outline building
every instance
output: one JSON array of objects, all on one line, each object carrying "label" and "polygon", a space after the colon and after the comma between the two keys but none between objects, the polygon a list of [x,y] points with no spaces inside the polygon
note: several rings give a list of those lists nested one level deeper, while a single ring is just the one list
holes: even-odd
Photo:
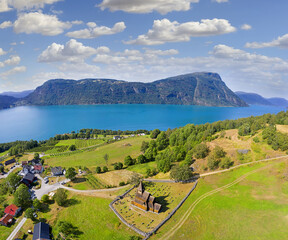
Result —
[{"label": "building", "polygon": [[54,176],[59,176],[63,174],[63,170],[62,167],[52,167],[51,170],[51,174]]},{"label": "building", "polygon": [[35,174],[39,174],[42,173],[43,169],[43,166],[40,164],[36,164],[38,165],[34,165],[34,172]]},{"label": "building", "polygon": [[6,213],[0,220],[0,224],[7,227],[11,224],[12,224],[13,220],[13,216],[9,214]]},{"label": "building", "polygon": [[14,158],[6,161],[5,160],[5,164],[4,162],[5,166],[6,166],[16,162],[16,160]]},{"label": "building", "polygon": [[33,240],[51,240],[50,235],[50,226],[48,224],[41,222],[40,222],[34,225],[33,237]]},{"label": "building", "polygon": [[21,209],[22,208],[18,208],[15,204],[10,204],[12,205],[7,206],[4,211],[5,214],[8,214],[14,217],[17,216]]},{"label": "building", "polygon": [[149,192],[145,191],[145,189],[142,183],[141,181],[137,189],[134,201],[132,201],[132,205],[134,205],[146,211],[150,211],[152,212],[159,213],[160,209],[161,209],[161,205],[157,203],[155,203],[155,197],[152,196]]},{"label": "building", "polygon": [[33,160],[29,160],[28,163],[29,164],[33,165],[33,166],[40,163],[40,159],[31,159]]},{"label": "building", "polygon": [[113,136],[113,140],[121,140],[121,136]]},{"label": "building", "polygon": [[29,187],[33,182],[35,179],[35,175],[31,173],[28,173],[23,177],[22,182],[23,183],[27,186]]}]

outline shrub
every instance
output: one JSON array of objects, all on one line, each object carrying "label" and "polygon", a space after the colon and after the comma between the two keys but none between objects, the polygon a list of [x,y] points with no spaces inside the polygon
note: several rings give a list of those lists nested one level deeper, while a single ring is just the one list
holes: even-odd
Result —
[{"label": "shrub", "polygon": [[96,172],[97,174],[101,173],[101,167],[97,166],[96,168]]},{"label": "shrub", "polygon": [[124,180],[123,182],[122,180],[119,184],[119,186],[124,186],[125,184]]},{"label": "shrub", "polygon": [[106,166],[103,167],[103,172],[108,172],[108,167]]}]

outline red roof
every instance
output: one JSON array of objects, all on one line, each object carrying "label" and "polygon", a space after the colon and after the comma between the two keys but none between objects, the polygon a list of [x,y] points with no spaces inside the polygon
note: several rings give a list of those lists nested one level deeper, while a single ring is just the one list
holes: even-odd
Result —
[{"label": "red roof", "polygon": [[3,216],[0,220],[0,223],[6,226],[11,223],[12,223],[13,219],[13,216],[9,214],[5,214],[4,217]]},{"label": "red roof", "polygon": [[39,171],[43,170],[42,169],[42,166],[40,165],[35,165],[34,168],[34,170]]},{"label": "red roof", "polygon": [[15,216],[18,209],[18,208],[15,204],[11,204],[13,205],[8,205],[10,206],[6,207],[4,212],[7,214],[9,214],[13,216]]}]

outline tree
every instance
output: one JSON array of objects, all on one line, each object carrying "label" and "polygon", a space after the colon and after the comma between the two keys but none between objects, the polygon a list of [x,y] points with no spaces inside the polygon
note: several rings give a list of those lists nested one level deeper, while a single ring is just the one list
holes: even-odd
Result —
[{"label": "tree", "polygon": [[210,170],[214,170],[218,168],[219,166],[219,164],[221,160],[217,158],[213,155],[212,155],[208,157],[208,161],[207,165]]},{"label": "tree", "polygon": [[6,183],[8,187],[8,189],[11,190],[9,191],[13,193],[16,189],[20,182],[21,178],[21,176],[17,175],[18,174],[12,172],[12,173],[9,174],[6,179]]},{"label": "tree", "polygon": [[133,173],[129,180],[129,183],[135,186],[139,184],[142,179],[141,175],[134,172]]},{"label": "tree", "polygon": [[108,167],[106,166],[103,167],[103,172],[108,172]]},{"label": "tree", "polygon": [[77,227],[74,227],[71,223],[64,221],[59,221],[57,225],[59,233],[61,233],[66,237],[71,237],[75,236],[78,231],[77,232]]},{"label": "tree", "polygon": [[31,208],[28,208],[25,212],[25,217],[31,219],[33,221],[35,221],[36,220],[34,216],[35,210]]},{"label": "tree", "polygon": [[69,168],[68,168],[65,174],[65,177],[71,180],[75,179],[75,178],[77,174],[75,169],[71,167]]},{"label": "tree", "polygon": [[150,136],[152,139],[156,139],[158,135],[159,135],[161,131],[159,129],[155,129],[151,132]]},{"label": "tree", "polygon": [[48,203],[49,201],[49,196],[46,194],[42,196],[41,201],[44,203]]},{"label": "tree", "polygon": [[141,164],[146,162],[146,157],[142,154],[137,157],[137,161],[140,165]]},{"label": "tree", "polygon": [[233,166],[234,162],[228,157],[224,157],[221,161],[219,165],[221,168],[226,169],[231,168],[229,167]]},{"label": "tree", "polygon": [[101,167],[97,166],[96,168],[96,172],[97,174],[101,173]]},{"label": "tree", "polygon": [[185,165],[177,165],[172,167],[170,174],[170,178],[178,182],[179,181],[186,181],[190,180],[193,176],[193,173],[191,169],[190,169],[188,165],[184,164]]},{"label": "tree", "polygon": [[209,151],[209,149],[205,143],[203,143],[196,145],[193,149],[193,153],[194,157],[198,159],[203,158],[204,158],[208,155]]},{"label": "tree", "polygon": [[55,192],[54,198],[56,202],[59,206],[64,206],[67,200],[68,196],[66,190],[62,189],[64,188],[59,188],[58,190],[57,188],[56,194]]},{"label": "tree", "polygon": [[33,206],[35,209],[40,211],[42,207],[42,203],[37,199],[34,199],[33,202]]},{"label": "tree", "polygon": [[114,170],[119,170],[123,168],[123,163],[119,162],[118,162],[114,164]]},{"label": "tree", "polygon": [[167,148],[167,147],[169,144],[169,140],[165,132],[164,131],[162,132],[158,135],[156,140],[157,148],[160,151],[166,148]]},{"label": "tree", "polygon": [[22,184],[17,188],[17,189],[14,194],[14,203],[15,205],[20,207],[24,209],[25,209],[30,206],[31,206],[32,202],[30,198],[29,188],[26,185]]},{"label": "tree", "polygon": [[141,145],[141,149],[140,147],[141,152],[145,153],[146,149],[150,148],[149,147],[149,142],[143,141]]},{"label": "tree", "polygon": [[72,144],[74,145],[70,145],[69,148],[70,151],[75,151],[76,149],[76,145]]},{"label": "tree", "polygon": [[106,153],[103,157],[106,163],[106,166],[108,166],[109,155]]},{"label": "tree", "polygon": [[213,153],[216,158],[222,158],[226,156],[226,153],[222,147],[218,146],[217,146],[213,149]]},{"label": "tree", "polygon": [[39,160],[40,158],[39,153],[34,153],[34,158],[35,160]]},{"label": "tree", "polygon": [[4,166],[1,165],[0,168],[0,172],[4,172]]},{"label": "tree", "polygon": [[124,164],[127,166],[130,166],[135,164],[135,160],[129,155],[127,156],[126,156],[124,160]]}]

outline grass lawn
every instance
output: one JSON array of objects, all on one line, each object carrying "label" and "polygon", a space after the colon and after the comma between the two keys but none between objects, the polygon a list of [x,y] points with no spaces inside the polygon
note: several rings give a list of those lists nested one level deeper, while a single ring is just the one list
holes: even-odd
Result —
[{"label": "grass lawn", "polygon": [[133,157],[137,157],[140,153],[140,148],[143,140],[147,140],[148,136],[143,136],[139,137],[135,137],[126,139],[102,146],[92,151],[87,151],[73,154],[69,156],[54,157],[48,158],[45,161],[48,165],[53,166],[72,167],[81,166],[85,166],[94,171],[97,165],[102,167],[106,165],[105,161],[103,157],[107,152],[108,156],[109,154],[108,167],[111,171],[113,168],[112,164],[116,162],[123,162],[125,157],[130,154]]},{"label": "grass lawn", "polygon": [[134,189],[127,195],[122,199],[114,204],[115,209],[117,210],[128,223],[133,224],[139,229],[145,232],[149,232],[168,216],[168,215],[178,204],[186,195],[195,183],[184,184],[176,183],[148,183],[144,182],[145,190],[151,193],[155,198],[155,202],[160,203],[162,206],[159,214],[144,211],[132,206],[131,201],[135,200],[135,195],[136,189]]},{"label": "grass lawn", "polygon": [[[229,240],[233,239],[242,240],[253,239],[270,240],[278,240],[286,239],[288,234],[288,181],[283,179],[284,172],[288,172],[288,163],[287,162],[263,163],[252,166],[241,167],[230,172],[217,175],[208,176],[199,180],[198,186],[179,210],[151,239],[173,239],[218,240]],[[212,190],[230,183],[246,173],[264,166],[268,166],[259,171],[250,175],[242,181],[235,185],[227,189],[214,194],[202,200],[188,216],[188,218],[183,220],[183,225],[168,237],[164,235],[179,222],[192,204],[202,195]]]},{"label": "grass lawn", "polygon": [[155,161],[150,162],[141,164],[139,164],[133,165],[128,167],[127,170],[131,171],[136,172],[145,176],[146,175],[146,171],[149,167],[151,169],[156,168],[157,170],[157,165]]},{"label": "grass lawn", "polygon": [[54,146],[66,146],[75,145],[77,149],[82,148],[83,148],[99,144],[104,142],[106,140],[102,139],[73,139],[69,139],[67,140],[61,140]]}]

